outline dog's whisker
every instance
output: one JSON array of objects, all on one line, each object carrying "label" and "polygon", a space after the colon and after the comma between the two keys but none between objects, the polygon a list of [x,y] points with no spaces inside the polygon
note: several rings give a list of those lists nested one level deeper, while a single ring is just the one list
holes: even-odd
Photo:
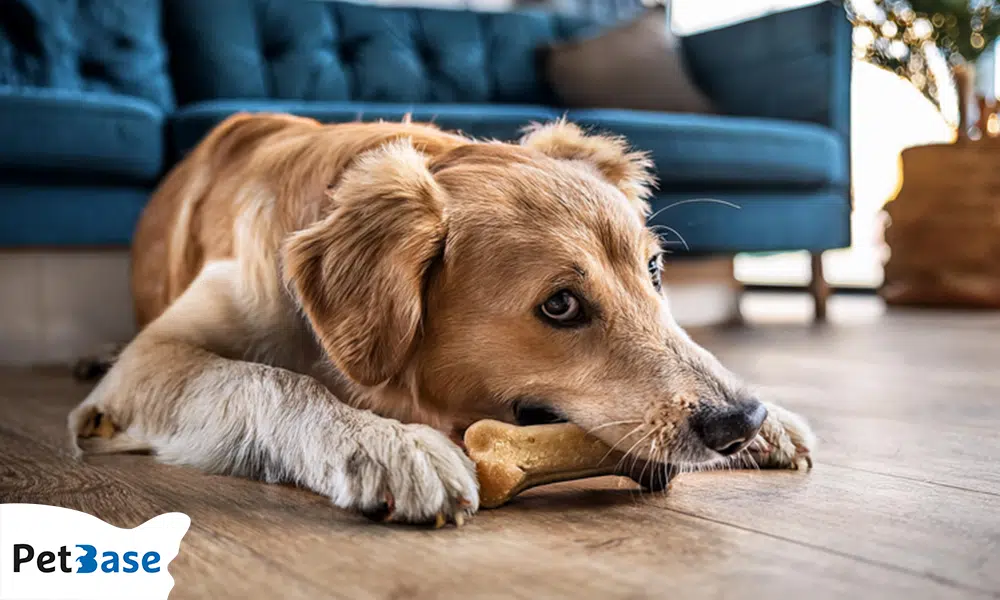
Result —
[{"label": "dog's whisker", "polygon": [[678,201],[664,207],[658,210],[648,217],[646,221],[650,221],[661,213],[678,206],[693,203],[710,203],[719,204],[736,209],[741,209],[741,206],[725,200],[703,197],[705,198],[691,198]]},{"label": "dog's whisker", "polygon": [[685,250],[691,250],[688,244],[681,234],[675,229],[671,227],[664,225],[658,225],[655,227],[664,229],[672,233],[678,237],[685,248]]},{"label": "dog's whisker", "polygon": [[627,472],[631,472],[631,469],[634,468],[635,460],[635,456],[631,454],[626,453],[619,462],[616,470],[622,468],[626,463],[626,461],[631,460],[628,467],[624,468]]},{"label": "dog's whisker", "polygon": [[[619,461],[616,466],[616,470],[623,466],[625,460],[632,456],[633,459],[637,458],[632,454],[632,451],[648,438],[651,435],[655,432],[655,429],[652,429],[637,440],[623,456]],[[634,459],[632,465],[634,468],[635,461]]]},{"label": "dog's whisker", "polygon": [[641,423],[643,421],[635,419],[630,420],[624,420],[611,422],[602,424],[588,430],[587,429],[587,434],[591,434],[594,432],[604,428],[613,426],[617,425]]},{"label": "dog's whisker", "polygon": [[601,459],[598,463],[598,465],[602,465],[607,458],[612,454],[620,443],[641,428],[642,424],[642,422],[631,430],[619,438],[615,443]]},{"label": "dog's whisker", "polygon": [[[643,480],[643,477],[650,463],[650,460],[646,460],[643,466],[638,478],[640,485]],[[650,443],[650,458],[655,455],[656,444],[656,440],[654,438]],[[644,486],[640,486],[640,495],[642,490]]]},{"label": "dog's whisker", "polygon": [[[634,473],[639,461],[642,460],[638,453],[630,451],[626,456],[631,456],[632,460],[628,470],[629,473]],[[648,461],[644,460],[644,468]],[[639,479],[641,480],[641,474]],[[650,443],[652,444],[652,440]]]},{"label": "dog's whisker", "polygon": [[667,492],[672,479],[679,473],[679,469],[668,461],[668,453],[666,448],[663,448],[660,460],[663,470],[662,470],[664,481],[663,492],[664,496]]},{"label": "dog's whisker", "polygon": [[666,488],[666,485],[660,485],[660,482],[667,484],[666,480],[661,478],[661,471],[660,467],[664,467],[663,458],[665,453],[663,448],[661,447],[655,455],[655,461],[654,470],[652,476],[655,488],[662,490]]}]

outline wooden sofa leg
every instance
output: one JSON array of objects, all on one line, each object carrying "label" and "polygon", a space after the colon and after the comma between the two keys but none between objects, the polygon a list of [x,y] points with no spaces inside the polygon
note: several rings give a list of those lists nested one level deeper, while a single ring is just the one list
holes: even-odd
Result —
[{"label": "wooden sofa leg", "polygon": [[809,290],[814,302],[814,313],[816,322],[821,322],[826,320],[827,316],[827,303],[830,293],[830,288],[824,277],[822,258],[822,253],[813,253],[811,256],[811,281],[809,285]]}]

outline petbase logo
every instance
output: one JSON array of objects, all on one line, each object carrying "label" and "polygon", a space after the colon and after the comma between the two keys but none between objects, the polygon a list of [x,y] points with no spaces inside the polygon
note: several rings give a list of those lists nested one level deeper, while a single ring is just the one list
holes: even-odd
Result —
[{"label": "petbase logo", "polygon": [[174,582],[166,568],[179,552],[180,544],[190,525],[190,518],[182,513],[170,513],[158,516],[133,529],[119,529],[89,514],[59,507],[28,504],[0,504],[0,600],[64,599],[69,600],[124,600],[167,599]]}]

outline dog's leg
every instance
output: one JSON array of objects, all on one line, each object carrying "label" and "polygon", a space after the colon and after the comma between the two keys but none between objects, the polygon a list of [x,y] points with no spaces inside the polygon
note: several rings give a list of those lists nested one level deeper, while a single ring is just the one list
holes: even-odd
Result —
[{"label": "dog's leg", "polygon": [[292,482],[330,497],[334,504],[384,518],[413,522],[453,519],[457,522],[478,508],[478,493],[474,466],[464,453],[441,433],[424,425],[407,425],[343,404],[315,379],[280,368],[222,357],[237,355],[234,348],[224,349],[239,334],[241,310],[230,295],[237,287],[227,280],[226,269],[200,276],[166,313],[140,333],[88,398],[69,416],[72,436],[86,436],[95,450],[127,440],[133,445],[147,444],[163,462],[193,466],[205,471],[254,477],[271,482]]}]

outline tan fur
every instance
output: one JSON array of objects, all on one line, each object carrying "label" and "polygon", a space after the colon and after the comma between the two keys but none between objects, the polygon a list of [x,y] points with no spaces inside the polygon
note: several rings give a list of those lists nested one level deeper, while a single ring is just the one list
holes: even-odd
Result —
[{"label": "tan fur", "polygon": [[[565,121],[533,128],[518,145],[475,141],[422,124],[392,123],[321,125],[313,120],[279,115],[237,115],[220,124],[164,181],[142,216],[133,245],[133,290],[141,332],[70,420],[71,434],[97,451],[153,449],[161,460],[274,481],[291,481],[327,495],[338,505],[368,511],[387,505],[396,519],[418,521],[473,512],[478,506],[474,468],[446,435],[484,416],[509,419],[515,401],[541,402],[634,456],[683,465],[718,460],[691,432],[687,418],[701,405],[724,405],[747,396],[746,388],[674,323],[666,301],[649,280],[648,263],[659,251],[656,238],[643,225],[650,187],[649,160],[617,138],[590,136]],[[805,422],[788,412],[774,409],[761,444],[775,446],[776,466],[789,466],[808,453],[813,441]],[[589,320],[579,328],[555,328],[539,316],[539,305],[564,288],[583,300]]]},{"label": "tan fur", "polygon": [[[423,311],[423,285],[426,271],[445,242],[445,195],[427,169],[427,157],[417,152],[408,140],[400,140],[364,154],[344,176],[336,191],[336,207],[327,217],[291,236],[285,245],[285,278],[295,291],[327,354],[338,368],[360,384],[371,386],[381,384],[399,373],[413,349]],[[378,307],[371,306],[372,298],[381,301]],[[395,256],[407,260],[390,260]]]}]

